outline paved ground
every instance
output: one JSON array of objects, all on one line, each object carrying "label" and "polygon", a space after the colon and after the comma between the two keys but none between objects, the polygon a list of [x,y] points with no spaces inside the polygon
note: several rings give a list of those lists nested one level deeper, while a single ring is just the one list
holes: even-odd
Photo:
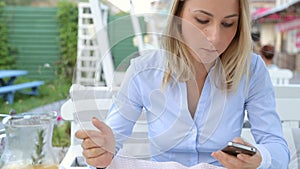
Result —
[{"label": "paved ground", "polygon": [[50,104],[44,105],[30,110],[27,112],[41,112],[56,111],[60,116],[60,108],[64,102],[65,103],[67,100],[67,99],[65,100],[61,100]]}]

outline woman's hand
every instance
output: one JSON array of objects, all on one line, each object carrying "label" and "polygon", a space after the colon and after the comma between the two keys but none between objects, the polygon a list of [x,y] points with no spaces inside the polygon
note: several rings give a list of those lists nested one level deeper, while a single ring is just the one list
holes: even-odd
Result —
[{"label": "woman's hand", "polygon": [[87,164],[99,168],[103,168],[108,166],[111,162],[113,158],[115,150],[116,145],[114,136],[112,131],[110,127],[105,124],[105,123],[100,121],[96,118],[93,118],[92,121],[93,125],[100,130],[80,130],[75,133],[75,136],[80,139],[84,139],[81,145],[83,149],[83,155],[86,159]]},{"label": "woman's hand", "polygon": [[[221,151],[214,152],[212,153],[212,157],[213,157],[219,161],[222,165],[228,169],[238,169],[236,168],[243,169],[255,169],[259,167],[261,163],[262,159],[261,155],[260,154],[258,150],[255,155],[251,156],[244,154],[238,154],[237,157],[233,156],[223,152],[220,150]],[[240,138],[235,138],[233,141],[238,143],[246,145],[251,146],[250,144],[244,141]]]}]

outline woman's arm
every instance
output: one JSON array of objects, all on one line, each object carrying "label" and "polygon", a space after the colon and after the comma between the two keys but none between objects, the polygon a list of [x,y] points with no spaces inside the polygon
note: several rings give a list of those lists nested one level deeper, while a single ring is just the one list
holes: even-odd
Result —
[{"label": "woman's arm", "polygon": [[263,62],[259,56],[257,56],[252,59],[249,83],[248,97],[246,98],[246,102],[245,107],[248,113],[248,118],[251,125],[251,131],[254,137],[257,144],[255,145],[261,153],[262,159],[262,163],[260,168],[287,168],[289,161],[289,151],[286,140],[284,138],[280,119],[276,111],[275,96],[273,86],[271,81],[267,70]]}]

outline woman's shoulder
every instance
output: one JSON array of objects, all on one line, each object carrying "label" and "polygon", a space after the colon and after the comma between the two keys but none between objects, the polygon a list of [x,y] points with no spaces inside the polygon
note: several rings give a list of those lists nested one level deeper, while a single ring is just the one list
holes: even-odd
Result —
[{"label": "woman's shoulder", "polygon": [[131,65],[134,65],[135,69],[141,70],[142,69],[146,69],[155,67],[160,68],[164,67],[164,53],[162,51],[158,50],[150,50],[143,52],[143,54],[131,60]]},{"label": "woman's shoulder", "polygon": [[254,73],[255,72],[265,70],[267,70],[265,64],[260,55],[256,54],[257,53],[252,53],[251,56],[250,68],[250,72]]}]

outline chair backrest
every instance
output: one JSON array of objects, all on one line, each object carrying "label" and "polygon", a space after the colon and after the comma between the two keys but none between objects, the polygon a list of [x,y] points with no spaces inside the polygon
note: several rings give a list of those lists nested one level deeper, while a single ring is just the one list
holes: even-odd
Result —
[{"label": "chair backrest", "polygon": [[70,93],[71,99],[64,103],[61,108],[61,114],[63,119],[71,121],[71,145],[78,144],[77,140],[74,136],[74,134],[78,129],[83,128],[93,128],[91,121],[92,117],[96,117],[103,121],[106,117],[112,102],[112,96],[117,92],[118,88],[111,89],[107,87],[83,87],[85,86],[74,84],[70,89]]},{"label": "chair backrest", "polygon": [[291,85],[276,85],[274,86],[276,101],[276,109],[279,114],[281,121],[282,119],[283,125],[288,124],[285,122],[287,122],[294,125],[290,127],[299,128],[300,120],[300,85],[293,85],[289,84]]},{"label": "chair backrest", "polygon": [[290,159],[289,168],[291,169],[296,168],[300,168],[300,153],[299,155],[300,149],[300,85],[293,85],[289,84],[291,85],[275,85],[274,87],[276,99],[276,108],[281,120],[282,120],[283,129],[283,133],[286,140],[288,144],[288,146],[290,150]]},{"label": "chair backrest", "polygon": [[[95,129],[91,122],[92,117],[97,117],[102,120],[106,119],[107,114],[112,103],[112,96],[118,92],[119,88],[97,87],[87,87],[80,85],[72,85],[70,92],[71,99],[62,105],[61,110],[61,115],[64,120],[71,120],[71,147],[80,144],[80,141],[74,137],[75,132],[80,129]],[[148,134],[147,123],[143,112],[142,115],[138,120],[133,130],[132,135],[124,144],[122,151],[123,155],[133,156],[145,159],[149,158],[148,139]]]},{"label": "chair backrest", "polygon": [[271,79],[272,83],[275,85],[284,85],[289,84],[290,79],[293,77],[293,72],[291,70],[285,69],[270,69],[269,72]]}]

